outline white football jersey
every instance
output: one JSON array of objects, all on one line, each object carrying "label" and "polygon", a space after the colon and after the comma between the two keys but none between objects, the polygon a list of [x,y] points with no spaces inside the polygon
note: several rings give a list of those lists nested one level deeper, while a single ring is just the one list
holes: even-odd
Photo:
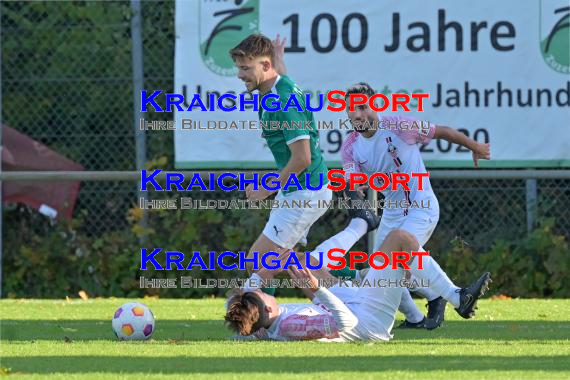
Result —
[{"label": "white football jersey", "polygon": [[[388,128],[389,123],[393,126],[389,129],[378,129],[371,138],[366,138],[356,131],[350,134],[345,141],[341,149],[343,168],[346,172],[347,180],[350,173],[363,172],[369,176],[375,173],[382,172],[392,181],[391,173],[408,173],[411,178],[412,173],[427,173],[420,151],[420,146],[429,143],[435,134],[435,126],[412,118],[397,116],[382,116],[380,128]],[[411,213],[422,212],[439,218],[439,205],[428,178],[423,178],[423,190],[418,190],[419,178],[415,177],[408,182],[409,191],[403,189],[401,183],[393,192],[391,183],[382,193],[385,198],[385,207],[389,207],[390,202],[398,202],[398,207],[392,206],[383,210],[382,218],[396,219]],[[429,201],[429,209],[423,209],[415,207],[400,209],[400,201],[406,201],[411,205],[415,205],[414,201],[420,206],[427,206]],[[380,177],[376,177],[374,184],[380,187],[385,181]],[[395,127],[396,123],[400,127],[408,126],[407,130]]]},{"label": "white football jersey", "polygon": [[330,312],[323,305],[307,304],[280,304],[280,314],[278,318],[267,331],[268,338],[272,340],[297,340],[332,339],[339,337],[339,332],[334,319]]}]

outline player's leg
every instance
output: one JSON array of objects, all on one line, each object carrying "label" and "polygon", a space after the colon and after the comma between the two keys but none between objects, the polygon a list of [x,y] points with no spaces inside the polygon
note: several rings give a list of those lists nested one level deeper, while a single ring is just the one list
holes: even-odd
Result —
[{"label": "player's leg", "polygon": [[252,259],[256,256],[253,252],[257,252],[258,261],[256,266],[253,262],[246,262],[246,266],[247,272],[251,274],[257,272],[262,266],[261,262],[261,258],[264,253],[273,251],[280,254],[291,249],[284,247],[268,238],[263,232],[258,237],[250,249],[247,258]]},{"label": "player's leg", "polygon": [[[432,290],[428,287],[411,287],[410,291],[415,293],[424,298],[429,302],[436,300],[439,297],[436,292]],[[413,283],[419,283],[415,277],[411,275],[410,282]]]},{"label": "player's leg", "polygon": [[[357,316],[369,330],[375,328],[372,332],[380,334],[391,330],[401,298],[401,288],[362,287],[356,292],[355,301],[361,302]],[[460,290],[461,295],[457,310],[460,315],[470,318],[473,314],[477,299],[481,297],[487,289],[490,275],[486,273],[468,287]],[[407,252],[420,251],[421,247],[414,236],[404,230],[394,230],[389,233],[379,249],[383,252],[403,251]],[[418,261],[415,257],[410,266],[412,274],[421,279],[432,280],[432,277],[438,277],[434,273],[433,263],[438,264],[429,257],[424,257],[423,270],[418,270]],[[384,283],[401,277],[397,270],[392,270],[390,265],[382,270],[370,269],[365,279],[370,283],[383,279]],[[402,275],[404,270],[399,269]],[[444,272],[440,270],[439,276]],[[436,291],[441,287],[436,287]]]},{"label": "player's leg", "polygon": [[[401,328],[424,328],[426,319],[424,315],[416,305],[407,287],[402,289],[399,310],[405,316],[405,320],[398,326]],[[381,247],[389,233],[399,228],[403,223],[402,219],[389,219],[383,218],[378,229],[375,242],[375,247],[374,252],[379,250],[383,252]]]},{"label": "player's leg", "polygon": [[311,253],[312,256],[322,258],[323,266],[325,267],[329,264],[337,264],[338,262],[329,258],[327,254],[330,250],[335,248],[348,251],[353,247],[355,243],[366,234],[368,230],[368,225],[365,220],[358,218],[352,218],[346,227],[342,231],[323,242],[316,247]]},{"label": "player's leg", "polygon": [[325,277],[336,277],[328,272],[332,272],[326,267],[330,263],[336,265],[337,261],[329,259],[327,253],[332,249],[341,249],[347,251],[354,246],[359,239],[367,233],[369,225],[366,221],[360,218],[352,218],[347,226],[340,232],[319,244],[310,254],[312,258],[314,258],[315,262],[322,262],[322,270],[328,275]]},{"label": "player's leg", "polygon": [[[314,257],[323,256],[323,266],[326,267],[329,263],[336,264],[339,262],[328,258],[327,253],[330,249],[339,248],[347,251],[363,236],[368,232],[375,230],[378,227],[380,219],[371,209],[361,208],[363,209],[353,209],[349,210],[350,221],[347,227],[342,231],[319,245],[311,254]],[[330,274],[336,277],[347,277],[354,278],[354,273],[349,273],[350,269],[345,268],[340,270],[330,270]]]},{"label": "player's leg", "polygon": [[402,295],[399,306],[398,310],[405,315],[405,320],[397,327],[401,328],[425,328],[426,317],[424,315],[417,306],[414,301],[408,289],[405,287],[402,291]]},{"label": "player's leg", "polygon": [[[421,246],[425,246],[435,229],[439,218],[418,210],[413,210],[403,221],[399,228],[412,234]],[[421,296],[429,301],[436,299],[438,297],[436,293],[428,288],[422,288],[418,287],[416,288],[411,288],[410,290],[417,293]],[[413,282],[413,275],[410,281]]]},{"label": "player's leg", "polygon": [[297,191],[284,195],[280,192],[275,198],[280,205],[284,205],[286,200],[288,206],[295,205],[302,205],[302,207],[284,207],[272,209],[268,221],[265,226],[262,233],[250,250],[248,257],[253,257],[253,252],[265,253],[269,249],[273,248],[277,250],[292,250],[300,241],[305,240],[310,227],[325,213],[327,209],[324,205],[324,201],[329,201],[332,197],[332,190],[325,188],[316,191],[306,190]]},{"label": "player's leg", "polygon": [[392,219],[388,219],[383,217],[380,222],[380,224],[376,232],[375,240],[374,251],[379,251],[383,243],[386,239],[388,235],[391,231],[396,230],[400,226],[401,222],[400,220]]},{"label": "player's leg", "polygon": [[[361,208],[348,208],[348,214],[352,221],[361,219],[361,220],[365,221],[368,226],[367,232],[373,231],[379,227],[380,219],[373,209],[365,206]],[[355,269],[350,269],[348,265],[341,269],[330,270],[330,274],[336,277],[350,278],[351,279],[358,278],[358,271]],[[348,183],[343,192],[343,195],[353,201],[363,202],[364,198],[355,190],[350,190]],[[342,240],[343,236],[339,236],[338,240]],[[327,258],[327,264],[330,262]],[[366,231],[360,235],[364,235]],[[337,265],[337,262],[333,263]]]},{"label": "player's leg", "polygon": [[[277,208],[272,209],[269,218],[262,233],[258,238],[249,251],[248,258],[254,258],[255,252],[258,252],[258,262],[260,268],[261,266],[261,258],[264,253],[272,251],[280,253],[284,251],[290,250],[306,235],[312,224],[324,214],[327,209],[324,205],[324,201],[329,202],[332,197],[332,190],[325,188],[316,191],[306,190],[297,191],[285,195],[280,192],[276,197],[282,206],[286,199],[288,205],[294,205],[295,200],[304,207]],[[250,273],[255,272],[252,263],[246,263],[247,268]],[[273,295],[276,290],[269,288],[264,288],[263,291],[269,294]],[[308,203],[309,207],[305,207]]]},{"label": "player's leg", "polygon": [[[396,313],[401,303],[403,287],[405,284],[401,282],[405,277],[403,268],[392,269],[389,264],[387,267],[381,270],[370,268],[361,286],[357,291],[352,301],[359,303],[359,307],[355,312],[362,323],[361,331],[367,331],[369,335],[368,339],[380,339],[387,340],[391,338],[391,331],[396,317]],[[384,252],[402,251],[404,246],[404,241],[401,236],[400,232],[407,233],[399,230],[392,230],[385,238],[380,246],[375,249]]]},{"label": "player's leg", "polygon": [[[428,329],[434,329],[441,326],[444,320],[445,312],[446,300],[441,297],[434,291],[428,287],[414,287],[404,290],[402,300],[401,311],[416,308],[415,303],[412,308],[413,298],[408,293],[413,292],[428,300],[427,308],[428,308],[427,318],[423,321],[422,325]],[[400,227],[401,229],[411,233],[418,241],[421,246],[425,246],[437,226],[438,216],[419,210],[413,210],[403,221]],[[399,327],[419,327],[406,315],[406,319]],[[415,277],[411,275],[410,284],[419,283]],[[409,316],[414,319],[413,310]]]},{"label": "player's leg", "polygon": [[[338,281],[337,276],[333,275],[327,267],[328,263],[336,264],[337,263],[328,259],[327,252],[332,249],[342,249],[348,251],[361,237],[365,235],[368,229],[368,226],[367,222],[359,218],[353,218],[345,228],[340,232],[319,244],[314,250],[310,252],[311,265],[315,266],[322,262],[322,264],[319,269],[313,269],[312,271],[314,276],[319,280],[332,280],[334,284]],[[312,299],[314,295],[312,291],[303,288],[302,290],[307,298]]]},{"label": "player's leg", "polygon": [[[359,239],[365,235],[368,231],[373,230],[377,227],[379,221],[377,216],[372,213],[369,214],[361,213],[359,215],[366,217],[366,220],[360,217],[353,217],[345,228],[335,235],[319,244],[311,253],[311,263],[315,265],[322,263],[321,267],[317,270],[313,270],[313,273],[317,279],[322,280],[326,279],[331,280],[336,284],[338,277],[345,277],[338,274],[343,271],[334,271],[327,268],[328,263],[336,264],[338,262],[328,259],[327,252],[333,249],[341,249],[345,251],[349,251]],[[312,298],[311,292],[302,290],[308,298]]]},{"label": "player's leg", "polygon": [[[465,288],[459,288],[452,282],[434,259],[430,256],[424,256],[422,259],[422,269],[419,268],[420,261],[418,257],[414,257],[409,264],[412,275],[421,280],[429,281],[430,288],[440,296],[452,304],[460,316],[467,319],[473,317],[477,301],[486,291],[491,281],[489,272],[485,273],[471,285]],[[404,242],[402,251],[411,252],[415,251],[420,252],[425,251],[412,234],[402,230],[399,234]]]}]

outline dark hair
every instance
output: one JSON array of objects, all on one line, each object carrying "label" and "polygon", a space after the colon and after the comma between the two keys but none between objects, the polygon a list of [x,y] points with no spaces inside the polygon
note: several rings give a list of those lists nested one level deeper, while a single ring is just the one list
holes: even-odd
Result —
[{"label": "dark hair", "polygon": [[251,59],[264,56],[268,56],[273,60],[274,53],[274,49],[272,41],[267,37],[261,34],[251,34],[239,43],[239,44],[229,51],[229,53],[234,63],[237,57],[245,57]]},{"label": "dark hair", "polygon": [[359,82],[357,83],[352,85],[346,90],[345,101],[349,96],[351,94],[361,94],[365,95],[369,98],[376,93],[375,92],[374,90],[368,83],[364,82]]},{"label": "dark hair", "polygon": [[227,304],[227,311],[224,319],[228,327],[235,332],[241,335],[250,335],[266,325],[268,318],[268,316],[264,309],[265,305],[259,296],[252,292],[243,293],[239,292],[236,294],[229,297]]}]

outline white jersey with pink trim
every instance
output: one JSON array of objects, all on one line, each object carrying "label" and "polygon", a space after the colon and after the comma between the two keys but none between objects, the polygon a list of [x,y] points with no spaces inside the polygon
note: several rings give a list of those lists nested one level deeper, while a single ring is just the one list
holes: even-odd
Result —
[{"label": "white jersey with pink trim", "polygon": [[279,315],[269,328],[262,329],[251,335],[235,338],[241,340],[253,340],[264,339],[280,341],[303,340],[344,341],[351,341],[362,340],[363,333],[357,328],[358,319],[351,309],[340,299],[334,294],[337,293],[343,297],[351,298],[354,293],[354,287],[348,291],[340,290],[337,286],[330,289],[320,288],[316,293],[312,304],[279,304],[280,311]]},{"label": "white jersey with pink trim", "polygon": [[301,340],[332,339],[339,338],[339,331],[332,315],[323,305],[307,304],[280,304],[280,314],[278,318],[267,331],[268,339],[275,340]]},{"label": "white jersey with pink trim", "polygon": [[[420,146],[429,143],[435,134],[435,126],[412,118],[397,116],[382,116],[380,127],[376,132],[371,138],[366,138],[356,131],[348,135],[341,149],[343,168],[346,172],[346,179],[350,173],[361,172],[370,175],[380,172],[385,173],[391,181],[391,173],[406,173],[410,175],[414,173],[427,173],[420,151]],[[439,205],[428,178],[423,179],[423,190],[418,190],[418,177],[413,177],[408,184],[409,191],[404,190],[399,184],[396,191],[391,191],[391,185],[381,192],[385,198],[385,207],[382,218],[395,219],[419,211],[439,218]],[[421,209],[415,208],[405,209],[388,205],[389,201],[394,202],[407,201],[410,205],[414,200],[420,206],[427,206],[429,201],[429,209]],[[375,182],[376,186],[382,186],[384,182],[381,177],[376,177]],[[403,127],[408,129],[397,128]]]}]

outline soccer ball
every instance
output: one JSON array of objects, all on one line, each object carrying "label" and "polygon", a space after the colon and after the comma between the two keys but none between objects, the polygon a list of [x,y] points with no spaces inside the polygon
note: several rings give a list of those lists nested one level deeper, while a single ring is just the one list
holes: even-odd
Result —
[{"label": "soccer ball", "polygon": [[112,323],[113,331],[119,340],[148,340],[152,335],[155,328],[154,316],[148,307],[141,303],[131,302],[123,305],[115,311]]}]

